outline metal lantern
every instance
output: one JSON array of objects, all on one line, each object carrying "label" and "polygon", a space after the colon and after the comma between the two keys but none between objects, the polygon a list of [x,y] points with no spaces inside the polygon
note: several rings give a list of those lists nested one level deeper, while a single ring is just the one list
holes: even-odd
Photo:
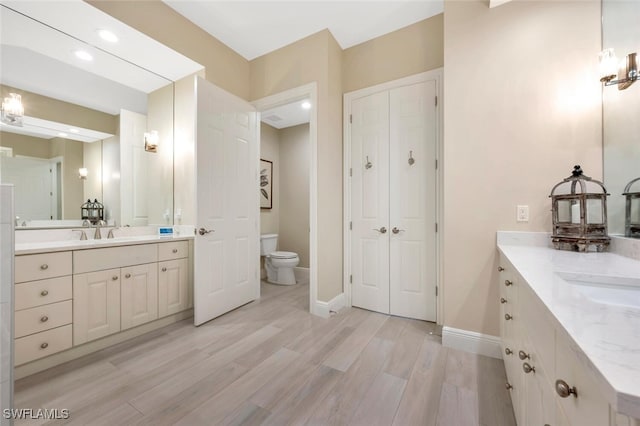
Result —
[{"label": "metal lantern", "polygon": [[640,182],[640,177],[635,179],[634,179],[627,184],[622,195],[626,196],[625,221],[625,236],[628,237],[640,238],[640,187],[633,192],[632,193],[631,188],[635,183]]},{"label": "metal lantern", "polygon": [[606,197],[609,195],[601,182],[584,175],[580,165],[575,165],[571,176],[554,186],[551,192],[552,205],[553,232],[551,237],[555,249],[578,251],[588,251],[592,246],[599,252],[609,245],[610,240],[607,230],[607,218]]},{"label": "metal lantern", "polygon": [[89,198],[86,203],[81,206],[81,219],[90,221],[94,225],[99,221],[104,220],[104,207],[96,198],[92,203]]}]

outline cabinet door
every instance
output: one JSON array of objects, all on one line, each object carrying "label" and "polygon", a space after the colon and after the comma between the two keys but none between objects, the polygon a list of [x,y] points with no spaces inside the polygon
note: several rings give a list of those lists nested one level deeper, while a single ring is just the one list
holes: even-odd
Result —
[{"label": "cabinet door", "polygon": [[156,263],[133,266],[121,269],[121,275],[122,279],[121,288],[121,328],[124,330],[149,322],[158,318],[158,288],[157,267]]},{"label": "cabinet door", "polygon": [[188,309],[189,305],[188,278],[188,258],[180,259],[162,262],[158,263],[159,274],[158,275],[158,309],[159,317],[163,317],[169,315]]},{"label": "cabinet door", "polygon": [[120,269],[116,269],[73,275],[73,292],[74,296],[73,307],[73,321],[74,345],[85,343],[120,331]]},{"label": "cabinet door", "polygon": [[[526,421],[522,424],[534,426],[543,425],[556,425],[556,420],[555,405],[556,405],[554,388],[551,384],[551,378],[547,372],[538,351],[536,351],[531,343],[529,336],[525,336],[525,341],[522,349],[523,353],[518,352],[518,357],[520,365],[520,372],[523,377],[523,382],[524,392],[522,399]],[[532,367],[525,369],[524,365]]]}]

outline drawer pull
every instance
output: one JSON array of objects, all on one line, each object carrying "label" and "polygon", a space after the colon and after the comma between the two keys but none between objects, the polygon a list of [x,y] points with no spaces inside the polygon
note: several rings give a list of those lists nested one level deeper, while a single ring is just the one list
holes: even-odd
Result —
[{"label": "drawer pull", "polygon": [[40,295],[43,296],[43,297],[48,295],[48,290],[44,290],[42,291],[41,291]]},{"label": "drawer pull", "polygon": [[166,266],[165,268],[164,266],[161,270],[163,271],[161,272],[166,272],[167,270]]},{"label": "drawer pull", "polygon": [[40,319],[40,321],[44,323],[45,322],[47,322],[49,318],[47,317],[49,316],[44,315],[46,316],[42,316]]},{"label": "drawer pull", "polygon": [[508,286],[507,287],[512,285],[513,283],[513,282],[509,280],[505,280],[504,284],[506,285],[504,286]]},{"label": "drawer pull", "polygon": [[40,347],[41,349],[45,349],[49,346],[47,342],[45,342],[41,344]]},{"label": "drawer pull", "polygon": [[40,267],[41,270],[47,270],[48,268],[48,264],[42,264]]},{"label": "drawer pull", "polygon": [[511,355],[513,352],[510,348],[506,347],[508,348],[505,348],[505,354],[507,355]]},{"label": "drawer pull", "polygon": [[125,279],[126,277],[127,279],[131,277],[131,275],[132,274],[128,273],[125,275]]},{"label": "drawer pull", "polygon": [[113,276],[112,279],[114,281],[118,280],[118,276]]},{"label": "drawer pull", "polygon": [[555,388],[558,395],[563,398],[567,398],[568,397],[572,394],[577,398],[578,396],[576,387],[570,387],[564,380],[558,379],[555,383]]},{"label": "drawer pull", "polygon": [[173,254],[178,253],[178,249],[174,248],[172,251],[172,253],[175,253]]},{"label": "drawer pull", "polygon": [[506,382],[505,385],[506,389],[509,390],[513,389],[513,386],[508,382]]},{"label": "drawer pull", "polygon": [[505,314],[504,316],[505,320],[512,320],[513,318],[514,317],[509,314]]},{"label": "drawer pull", "polygon": [[519,352],[519,356],[520,360],[530,359],[530,355],[525,352],[521,350]]},{"label": "drawer pull", "polygon": [[501,266],[498,266],[498,268],[497,268],[499,272],[505,271],[503,270],[505,269]]},{"label": "drawer pull", "polygon": [[508,301],[504,298],[500,298],[501,305],[502,304],[508,303],[506,302]]},{"label": "drawer pull", "polygon": [[531,366],[529,363],[525,362],[522,367],[524,372],[527,374],[532,373],[532,372],[535,373],[535,367]]}]

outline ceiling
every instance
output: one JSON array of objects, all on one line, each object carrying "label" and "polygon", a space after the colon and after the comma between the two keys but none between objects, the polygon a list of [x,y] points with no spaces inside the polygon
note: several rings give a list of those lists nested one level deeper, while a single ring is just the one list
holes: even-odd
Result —
[{"label": "ceiling", "polygon": [[266,1],[162,0],[169,6],[244,57],[249,60],[256,58],[322,30],[329,29],[341,47],[345,49],[412,24],[443,12],[443,0],[341,1]]},{"label": "ceiling", "polygon": [[261,112],[261,121],[275,128],[280,129],[286,128],[309,122],[310,120],[310,109],[304,109],[301,105],[309,100],[303,99],[298,101],[286,104],[267,110]]}]

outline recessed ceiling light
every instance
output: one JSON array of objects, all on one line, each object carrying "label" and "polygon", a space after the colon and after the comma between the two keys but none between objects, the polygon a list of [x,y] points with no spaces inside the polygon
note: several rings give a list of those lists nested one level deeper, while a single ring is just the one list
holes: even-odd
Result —
[{"label": "recessed ceiling light", "polygon": [[104,40],[108,42],[115,43],[119,41],[118,37],[113,33],[110,31],[102,29],[101,29],[97,31],[100,37]]},{"label": "recessed ceiling light", "polygon": [[75,128],[69,128],[69,131],[72,133],[79,133],[79,130]]},{"label": "recessed ceiling light", "polygon": [[311,103],[308,101],[304,101],[303,103],[302,101],[301,107],[306,110],[307,110],[311,108]]},{"label": "recessed ceiling light", "polygon": [[68,134],[63,132],[59,132],[58,135],[59,137],[63,137],[63,138],[68,136]]},{"label": "recessed ceiling light", "polygon": [[82,50],[76,50],[74,53],[76,57],[82,60],[88,61],[92,61],[93,60],[93,56],[87,52]]}]

